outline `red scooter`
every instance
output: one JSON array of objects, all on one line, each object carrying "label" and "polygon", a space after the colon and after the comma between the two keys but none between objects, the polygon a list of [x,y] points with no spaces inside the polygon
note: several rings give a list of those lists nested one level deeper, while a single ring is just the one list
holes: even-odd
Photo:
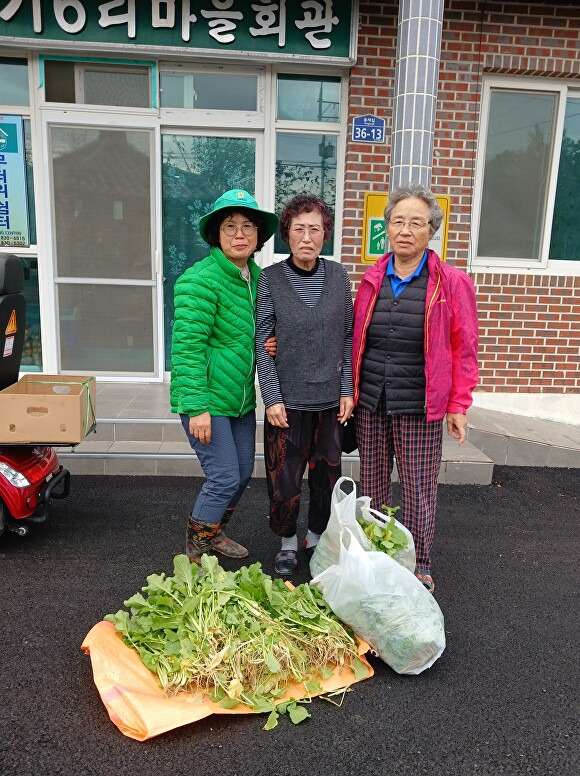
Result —
[{"label": "red scooter", "polygon": [[[0,443],[0,536],[6,529],[24,537],[28,532],[30,524],[44,522],[48,516],[52,500],[65,498],[70,492],[70,473],[60,464],[55,449],[40,442],[35,444],[7,445]],[[18,257],[8,254],[0,254],[0,391],[18,381],[23,348],[26,314],[26,303],[22,291],[24,287],[24,274],[22,262]]]}]

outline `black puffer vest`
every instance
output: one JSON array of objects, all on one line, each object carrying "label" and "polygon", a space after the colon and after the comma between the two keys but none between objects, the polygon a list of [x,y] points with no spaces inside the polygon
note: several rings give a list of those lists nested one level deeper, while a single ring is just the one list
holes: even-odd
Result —
[{"label": "black puffer vest", "polygon": [[368,409],[375,411],[384,390],[387,414],[424,414],[425,407],[424,321],[428,271],[426,263],[420,275],[412,280],[398,298],[393,295],[390,281],[385,273],[368,330],[361,370],[359,404]]}]

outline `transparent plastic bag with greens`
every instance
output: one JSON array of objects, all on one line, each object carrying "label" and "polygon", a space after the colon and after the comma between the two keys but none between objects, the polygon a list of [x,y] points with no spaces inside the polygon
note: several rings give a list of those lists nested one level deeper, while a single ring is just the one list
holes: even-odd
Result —
[{"label": "transparent plastic bag with greens", "polygon": [[[356,483],[348,477],[341,477],[336,483],[332,493],[330,517],[327,527],[321,536],[310,563],[311,575],[316,576],[330,566],[338,563],[340,554],[340,534],[343,529],[348,529],[365,552],[378,551],[366,534],[358,520],[362,519],[377,525],[385,525],[381,521],[385,516],[370,507],[371,499],[367,496],[357,497]],[[396,561],[412,572],[415,567],[415,548],[411,532],[396,519],[393,525],[407,537],[408,546],[395,552],[394,557]],[[348,493],[342,488],[345,483],[350,483],[351,489]]]},{"label": "transparent plastic bag with greens", "polygon": [[410,571],[383,552],[365,552],[352,532],[348,528],[341,531],[339,561],[313,578],[310,584],[318,588],[336,616],[349,626],[376,651],[383,661],[399,674],[418,674],[430,667],[441,655],[445,647],[444,618],[436,600]]}]

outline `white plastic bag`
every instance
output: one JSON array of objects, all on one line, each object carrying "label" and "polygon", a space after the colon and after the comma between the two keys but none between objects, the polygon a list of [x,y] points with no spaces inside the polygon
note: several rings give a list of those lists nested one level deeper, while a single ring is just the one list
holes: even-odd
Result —
[{"label": "white plastic bag", "polygon": [[[360,517],[371,522],[383,523],[374,516],[384,517],[381,513],[370,508],[371,500],[369,496],[362,496],[357,498],[355,481],[347,477],[342,477],[337,480],[332,493],[330,517],[327,527],[321,536],[310,562],[310,569],[312,576],[316,576],[329,567],[339,562],[340,550],[340,537],[342,529],[349,529],[362,548],[366,551],[378,552],[367,537],[356,519]],[[395,560],[414,573],[416,556],[413,538],[409,530],[396,519],[394,524],[404,532],[408,539],[408,547],[396,553]],[[351,483],[352,489],[350,493],[345,493],[341,486],[346,482]]]},{"label": "white plastic bag", "polygon": [[[408,528],[401,523],[395,518],[394,525],[405,534],[408,542],[407,546],[399,550],[391,557],[414,574],[416,563],[416,552],[413,537]],[[361,515],[363,519],[369,522],[377,524],[384,528],[386,523],[390,522],[390,518],[386,517],[383,513],[366,506],[361,506]]]},{"label": "white plastic bag", "polygon": [[[366,550],[372,550],[372,544],[366,536],[357,521],[357,517],[361,516],[363,508],[370,508],[371,501],[370,497],[363,497],[357,498],[355,481],[347,477],[340,477],[334,487],[331,498],[331,507],[329,521],[319,540],[310,562],[310,569],[312,576],[315,576],[330,566],[338,563],[340,552],[340,539],[341,531],[348,527],[361,546]],[[346,482],[350,483],[352,487],[351,492],[347,493],[341,487]]]},{"label": "white plastic bag", "polygon": [[311,584],[317,587],[336,615],[372,647],[385,662],[399,674],[418,674],[431,666],[441,655],[445,648],[444,618],[437,602],[413,574],[383,552],[366,552],[348,528],[341,533],[339,561],[312,579]]}]

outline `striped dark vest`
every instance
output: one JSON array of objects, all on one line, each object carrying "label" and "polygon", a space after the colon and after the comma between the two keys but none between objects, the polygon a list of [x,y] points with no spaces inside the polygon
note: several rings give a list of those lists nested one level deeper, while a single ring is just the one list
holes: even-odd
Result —
[{"label": "striped dark vest", "polygon": [[393,294],[390,281],[385,273],[367,333],[366,344],[361,370],[359,403],[365,408],[375,411],[384,390],[388,414],[423,414],[425,410],[425,378],[424,333],[425,306],[428,276],[428,271],[426,263],[420,275],[412,280],[397,298]]}]

